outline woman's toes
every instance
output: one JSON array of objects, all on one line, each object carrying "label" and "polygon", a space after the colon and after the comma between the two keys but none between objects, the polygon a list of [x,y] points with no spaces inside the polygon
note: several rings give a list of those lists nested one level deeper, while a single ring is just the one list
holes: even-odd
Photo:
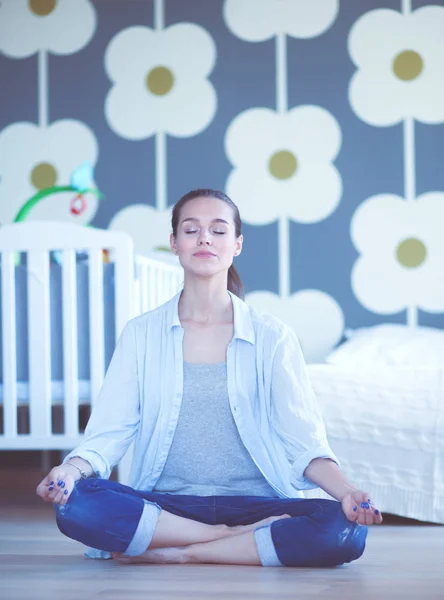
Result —
[{"label": "woman's toes", "polygon": [[287,514],[283,514],[285,515],[274,516],[270,518],[270,522],[271,522],[282,519],[287,518],[291,518],[291,515]]},{"label": "woman's toes", "polygon": [[124,557],[123,553],[111,553],[112,558],[117,561],[123,563],[127,563],[131,562],[131,557],[125,556]]},{"label": "woman's toes", "polygon": [[291,515],[285,514],[284,515],[280,515],[269,517],[259,522],[260,523],[255,525],[257,526],[260,524],[269,524],[275,521],[280,520],[286,518],[291,518]]},{"label": "woman's toes", "polygon": [[247,525],[242,525],[230,527],[231,532],[235,535],[245,533],[250,531],[254,531],[258,528],[262,526],[270,524],[275,521],[286,518],[291,518],[291,515],[287,514],[282,515],[272,516],[251,524]]}]

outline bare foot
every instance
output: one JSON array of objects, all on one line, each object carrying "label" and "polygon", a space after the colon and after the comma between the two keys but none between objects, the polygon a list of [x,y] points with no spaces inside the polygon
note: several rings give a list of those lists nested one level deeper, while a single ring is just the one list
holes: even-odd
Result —
[{"label": "bare foot", "polygon": [[136,556],[125,556],[119,553],[111,553],[113,559],[122,564],[149,563],[154,564],[172,564],[170,563],[178,564],[186,562],[185,547],[166,547],[168,548],[147,549],[143,554]]}]

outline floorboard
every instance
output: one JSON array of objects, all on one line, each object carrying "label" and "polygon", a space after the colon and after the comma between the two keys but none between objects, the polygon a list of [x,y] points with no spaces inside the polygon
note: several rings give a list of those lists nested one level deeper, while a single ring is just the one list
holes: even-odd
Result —
[{"label": "floorboard", "polygon": [[374,600],[399,598],[417,600],[444,599],[444,527],[392,519],[391,524],[370,528],[366,553],[355,563],[332,569],[307,569],[209,565],[123,565],[110,561],[96,561],[83,559],[83,546],[63,536],[56,527],[52,506],[41,504],[26,506],[9,505],[0,507],[0,598],[6,600],[87,600],[95,598],[132,600],[242,599],[266,600],[271,599],[316,598]]}]

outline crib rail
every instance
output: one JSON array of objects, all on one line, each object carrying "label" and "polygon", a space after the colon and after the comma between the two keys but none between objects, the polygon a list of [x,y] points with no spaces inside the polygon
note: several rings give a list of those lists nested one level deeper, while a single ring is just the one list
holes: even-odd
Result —
[{"label": "crib rail", "polygon": [[183,268],[178,264],[169,264],[154,258],[137,255],[135,260],[136,268],[136,275],[134,309],[136,315],[142,314],[147,311],[155,309],[170,299],[181,289],[183,282]]},{"label": "crib rail", "polygon": [[1,277],[2,285],[2,327],[3,337],[2,343],[3,355],[3,408],[3,427],[5,437],[12,438],[16,435],[17,427],[17,383],[16,378],[17,374],[16,353],[15,299],[15,288],[14,257],[12,252],[7,251],[2,253],[1,259],[2,263]]},{"label": "crib rail", "polygon": [[[181,267],[152,258],[135,256],[131,238],[124,233],[101,230],[57,222],[40,221],[12,224],[0,228],[1,304],[2,337],[1,342],[2,362],[0,407],[2,411],[2,426],[0,430],[0,449],[71,449],[80,443],[83,436],[79,421],[79,413],[82,405],[93,405],[101,387],[105,371],[105,329],[104,306],[108,299],[104,297],[104,271],[103,250],[110,251],[114,270],[114,324],[116,341],[128,320],[169,300],[180,288],[183,279]],[[78,292],[76,278],[76,253],[80,248],[87,257],[88,267],[89,352],[89,382],[79,381],[78,340]],[[51,377],[51,315],[50,286],[51,254],[57,251],[61,267],[62,361],[63,381],[53,381]],[[26,383],[18,380],[17,347],[17,315],[18,305],[16,278],[18,252],[23,254],[26,273],[26,303],[28,379]],[[60,407],[63,433],[55,433],[53,420],[55,403]],[[27,412],[27,431],[23,433],[19,418],[24,407]],[[61,393],[55,399],[54,388],[61,389]],[[23,399],[23,389],[27,390],[26,402]],[[86,399],[85,384],[89,385]]]}]

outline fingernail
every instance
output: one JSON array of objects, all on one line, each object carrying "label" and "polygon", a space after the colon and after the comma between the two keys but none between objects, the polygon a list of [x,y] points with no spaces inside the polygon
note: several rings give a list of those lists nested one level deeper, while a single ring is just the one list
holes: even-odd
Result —
[{"label": "fingernail", "polygon": [[58,486],[61,486],[63,482],[62,481],[61,479],[59,482],[58,480]]},{"label": "fingernail", "polygon": [[64,491],[65,496],[66,495],[68,494],[68,490],[66,488]]},{"label": "fingernail", "polygon": [[368,503],[366,503],[365,506],[366,509],[369,509],[370,507]]},{"label": "fingernail", "polygon": [[52,480],[49,485],[52,486],[54,486],[54,482]]},{"label": "fingernail", "polygon": [[357,511],[357,506],[354,506],[353,509],[355,511]]},{"label": "fingernail", "polygon": [[50,486],[49,489],[49,491],[53,491],[54,487],[55,486]]},{"label": "fingernail", "polygon": [[361,508],[365,508],[365,504],[363,501],[361,504]]},{"label": "fingernail", "polygon": [[375,514],[379,515],[377,514],[379,514],[379,510],[375,509]]},{"label": "fingernail", "polygon": [[[65,486],[65,482],[62,481],[60,485],[60,487],[64,488]],[[367,507],[368,509],[368,504]]]}]

